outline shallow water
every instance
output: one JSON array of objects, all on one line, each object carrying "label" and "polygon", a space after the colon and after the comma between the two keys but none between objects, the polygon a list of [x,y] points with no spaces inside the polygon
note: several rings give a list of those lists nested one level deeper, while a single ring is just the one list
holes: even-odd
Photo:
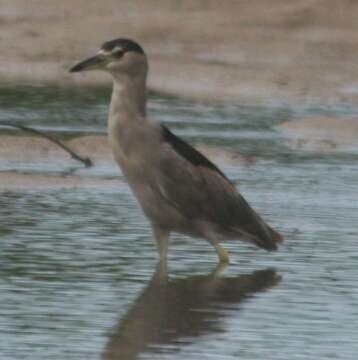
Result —
[{"label": "shallow water", "polygon": [[[222,162],[221,166],[253,206],[286,235],[286,243],[278,252],[269,253],[238,242],[224,244],[231,254],[232,264],[225,269],[216,269],[216,254],[206,242],[174,234],[170,245],[168,272],[156,268],[157,254],[148,224],[127,187],[120,180],[116,187],[112,179],[124,180],[112,163],[88,171],[78,164],[48,161],[22,161],[22,155],[10,163],[0,155],[0,170],[57,176],[71,167],[71,173],[98,179],[91,187],[31,186],[0,191],[0,356],[1,360],[26,359],[195,359],[355,359],[358,351],[358,203],[357,152],[335,151],[328,153],[295,151],[287,146],[282,135],[275,130],[276,125],[286,120],[309,116],[354,116],[358,109],[342,104],[327,105],[309,104],[293,106],[272,105],[259,107],[197,103],[150,94],[149,115],[164,122],[175,132],[192,142],[256,157],[257,161],[249,166]],[[104,89],[7,87],[0,90],[1,105],[0,120],[17,121],[68,136],[79,133],[104,133],[109,91]]]}]

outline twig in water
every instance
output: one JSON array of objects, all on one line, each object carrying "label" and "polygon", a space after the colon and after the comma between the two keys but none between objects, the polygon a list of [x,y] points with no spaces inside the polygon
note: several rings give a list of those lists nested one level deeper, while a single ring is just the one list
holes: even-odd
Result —
[{"label": "twig in water", "polygon": [[86,157],[83,157],[77,154],[67,146],[55,137],[46,133],[26,126],[5,121],[0,121],[0,126],[7,126],[17,128],[34,134],[45,138],[54,143],[70,154],[72,158],[73,158],[81,162],[87,167],[92,167],[93,163],[90,158]]}]

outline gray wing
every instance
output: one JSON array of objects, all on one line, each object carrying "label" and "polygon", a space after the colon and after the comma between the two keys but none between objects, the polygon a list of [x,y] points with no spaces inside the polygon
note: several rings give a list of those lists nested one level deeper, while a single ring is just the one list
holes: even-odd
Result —
[{"label": "gray wing", "polygon": [[209,221],[230,232],[247,235],[256,244],[267,249],[275,249],[277,240],[273,235],[278,234],[267,225],[263,221],[249,205],[228,179],[217,167],[198,151],[169,131],[166,127],[162,126],[162,150],[159,163],[160,175],[156,182],[162,196],[186,218]]}]

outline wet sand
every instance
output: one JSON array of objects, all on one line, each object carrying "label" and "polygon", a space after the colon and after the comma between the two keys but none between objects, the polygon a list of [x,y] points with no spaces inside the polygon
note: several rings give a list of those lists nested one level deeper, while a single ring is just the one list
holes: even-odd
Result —
[{"label": "wet sand", "polygon": [[14,0],[1,2],[0,11],[1,48],[7,50],[0,53],[0,81],[5,82],[54,83],[60,85],[110,84],[109,76],[99,73],[72,76],[66,70],[75,62],[93,53],[102,42],[119,36],[137,39],[145,48],[150,58],[151,72],[149,78],[149,88],[162,92],[200,99],[256,103],[263,102],[315,101],[334,102],[341,101],[358,103],[358,22],[357,17],[358,3],[347,0],[304,0],[297,3],[280,0],[242,1],[226,1],[224,5],[213,1],[152,1],[126,0],[122,1],[106,0],[98,3],[81,0],[73,1],[65,0],[61,2]]}]

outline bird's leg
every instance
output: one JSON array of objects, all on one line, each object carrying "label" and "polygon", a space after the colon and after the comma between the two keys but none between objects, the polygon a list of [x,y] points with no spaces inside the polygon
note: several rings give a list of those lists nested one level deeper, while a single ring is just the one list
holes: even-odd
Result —
[{"label": "bird's leg", "polygon": [[153,278],[157,284],[164,284],[168,282],[168,275],[167,262],[165,261],[159,261],[157,265],[155,274]]},{"label": "bird's leg", "polygon": [[153,226],[153,229],[154,235],[156,239],[159,254],[160,258],[160,262],[166,263],[168,250],[168,243],[170,232],[167,230],[159,227]]},{"label": "bird's leg", "polygon": [[219,262],[216,266],[214,270],[211,272],[210,276],[213,278],[219,278],[224,272],[228,265],[228,262]]},{"label": "bird's leg", "polygon": [[229,262],[229,255],[225,249],[216,241],[211,241],[216,251],[220,261],[222,263],[228,264]]}]

